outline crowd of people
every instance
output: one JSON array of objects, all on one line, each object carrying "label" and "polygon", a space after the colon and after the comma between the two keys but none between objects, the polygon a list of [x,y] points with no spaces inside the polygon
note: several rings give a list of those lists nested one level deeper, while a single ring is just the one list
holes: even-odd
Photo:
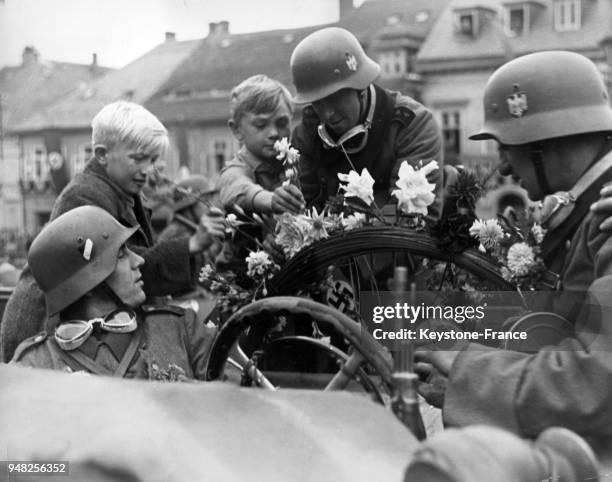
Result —
[{"label": "crowd of people", "polygon": [[[275,250],[272,233],[276,214],[297,214],[310,207],[320,208],[338,192],[338,173],[367,168],[376,182],[375,201],[380,207],[389,204],[402,161],[416,167],[435,160],[441,168],[430,172],[428,179],[434,186],[435,201],[428,208],[428,217],[439,218],[443,201],[443,137],[431,111],[414,99],[375,84],[381,68],[365,52],[353,34],[340,28],[323,28],[299,42],[289,60],[296,96],[284,85],[262,74],[248,78],[231,90],[229,127],[241,147],[222,170],[216,186],[201,175],[183,180],[173,202],[173,221],[156,240],[141,195],[149,166],[164,155],[169,143],[167,129],[146,108],[123,100],[104,106],[92,121],[92,158],[56,199],[50,221],[31,245],[26,267],[6,307],[0,328],[2,361],[29,366],[133,378],[155,378],[155,371],[172,366],[185,378],[205,379],[207,355],[218,328],[196,317],[193,312],[159,302],[195,289],[198,269],[210,262],[223,269],[240,270],[256,242]],[[543,200],[548,207],[542,256],[548,268],[560,275],[557,289],[576,292],[605,311],[598,326],[589,328],[590,314],[579,311],[571,321],[582,328],[575,337],[530,354],[470,345],[451,351],[424,345],[416,353],[421,395],[441,408],[445,424],[454,428],[480,423],[501,427],[520,436],[534,438],[553,425],[569,428],[587,439],[599,451],[612,450],[612,351],[605,312],[612,287],[612,241],[607,220],[610,215],[612,190],[605,187],[612,179],[612,109],[607,88],[595,64],[575,52],[551,51],[531,54],[508,61],[491,76],[484,91],[484,127],[471,139],[496,141],[500,152],[500,173],[517,176],[533,201]],[[226,238],[225,213],[256,214],[269,229],[254,230],[245,237]],[[276,142],[288,137],[301,154],[299,183],[291,181],[277,156]],[[293,127],[294,105],[303,105],[300,121]],[[586,342],[579,337],[585,332],[597,335]]]}]

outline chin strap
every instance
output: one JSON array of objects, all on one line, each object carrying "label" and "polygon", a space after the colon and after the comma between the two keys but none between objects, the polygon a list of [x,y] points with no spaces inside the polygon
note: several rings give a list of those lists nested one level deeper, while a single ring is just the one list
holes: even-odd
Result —
[{"label": "chin strap", "polygon": [[557,228],[568,218],[574,209],[576,201],[583,193],[607,171],[612,167],[612,151],[611,151],[589,168],[569,191],[559,192],[546,196],[542,202],[541,213],[541,223],[547,230],[551,231]]},{"label": "chin strap", "polygon": [[536,176],[541,192],[545,195],[551,192],[551,189],[547,179],[545,170],[543,162],[542,152],[542,147],[541,143],[536,143],[530,152],[531,161],[534,166]]}]

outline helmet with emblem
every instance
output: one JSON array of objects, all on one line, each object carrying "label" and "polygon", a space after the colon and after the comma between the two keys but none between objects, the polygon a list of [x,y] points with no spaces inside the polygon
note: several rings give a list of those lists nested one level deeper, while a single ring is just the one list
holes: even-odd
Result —
[{"label": "helmet with emblem", "polygon": [[494,139],[503,144],[510,145],[525,144],[563,136],[612,130],[612,110],[608,92],[602,75],[595,64],[583,55],[566,51],[543,51],[516,58],[503,65],[489,78],[484,95],[484,125],[481,131],[469,138],[475,140]]},{"label": "helmet with emblem", "polygon": [[54,315],[74,302],[101,283],[112,274],[116,267],[120,248],[139,227],[124,227],[108,212],[96,206],[81,206],[64,213],[46,225],[34,240],[28,253],[28,264],[37,283],[45,294],[48,315]]},{"label": "helmet with emblem", "polygon": [[214,182],[213,182],[203,175],[193,174],[184,179],[178,183],[173,191],[172,209],[176,212],[193,205],[198,202],[199,199],[205,199],[217,192]]},{"label": "helmet with emblem", "polygon": [[367,56],[357,38],[350,32],[344,29],[336,27],[329,27],[317,31],[304,38],[294,49],[290,61],[293,80],[297,93],[294,99],[296,103],[301,104],[314,102],[345,88],[364,90],[380,73],[380,66]]}]

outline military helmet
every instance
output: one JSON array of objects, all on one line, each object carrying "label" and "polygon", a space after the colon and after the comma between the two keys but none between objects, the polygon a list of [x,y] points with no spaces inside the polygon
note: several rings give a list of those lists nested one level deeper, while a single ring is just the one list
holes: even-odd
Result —
[{"label": "military helmet", "polygon": [[492,74],[487,83],[484,96],[484,126],[480,132],[469,137],[474,140],[494,139],[503,144],[512,145],[522,144],[571,135],[612,130],[612,110],[607,89],[603,77],[594,63],[582,55],[565,51],[544,51],[523,56],[509,61]]},{"label": "military helmet", "polygon": [[344,88],[363,90],[380,74],[380,66],[367,56],[356,37],[350,32],[344,29],[336,27],[330,27],[316,31],[305,38],[294,48],[290,61],[293,80],[297,93],[293,101],[299,104],[310,103],[321,99]]},{"label": "military helmet", "polygon": [[124,227],[108,212],[98,207],[90,206],[81,206],[64,213],[46,225],[34,240],[28,253],[28,264],[36,281],[45,294],[48,315],[53,315],[65,308],[91,290],[111,275],[117,264],[117,256],[120,248],[139,227]]},{"label": "military helmet", "polygon": [[172,208],[175,212],[190,206],[198,202],[198,198],[205,198],[208,196],[217,192],[214,182],[213,182],[203,175],[195,174],[189,176],[178,183],[173,192],[173,197]]}]

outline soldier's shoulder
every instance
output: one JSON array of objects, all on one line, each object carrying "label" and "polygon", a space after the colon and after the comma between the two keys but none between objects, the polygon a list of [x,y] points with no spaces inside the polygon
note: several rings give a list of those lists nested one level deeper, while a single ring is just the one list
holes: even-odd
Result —
[{"label": "soldier's shoulder", "polygon": [[145,316],[152,316],[157,315],[172,316],[181,317],[186,315],[189,310],[183,308],[175,305],[165,304],[147,304],[140,307],[141,310]]},{"label": "soldier's shoulder", "polygon": [[395,105],[393,113],[393,121],[401,124],[405,126],[410,125],[413,120],[416,116],[416,112],[408,106],[404,105]]},{"label": "soldier's shoulder", "polygon": [[18,346],[15,351],[13,356],[12,361],[19,361],[28,353],[34,350],[38,347],[43,345],[48,338],[48,334],[44,331],[22,341]]}]

